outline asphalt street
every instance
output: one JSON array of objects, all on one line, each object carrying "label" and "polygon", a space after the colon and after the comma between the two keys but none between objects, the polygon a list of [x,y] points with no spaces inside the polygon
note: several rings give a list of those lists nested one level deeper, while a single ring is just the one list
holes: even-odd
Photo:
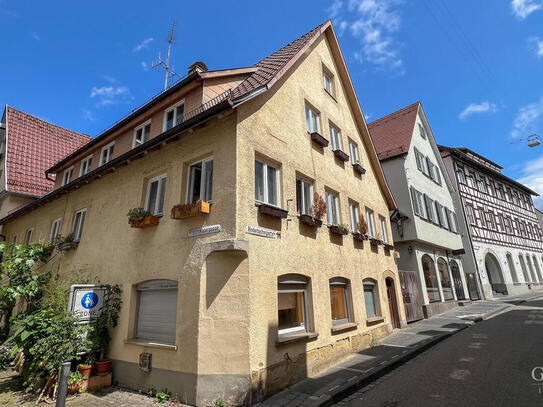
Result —
[{"label": "asphalt street", "polygon": [[369,406],[373,407],[420,406],[543,406],[543,300],[526,302],[492,318],[478,323],[447,339],[368,386],[338,402],[336,406]]}]

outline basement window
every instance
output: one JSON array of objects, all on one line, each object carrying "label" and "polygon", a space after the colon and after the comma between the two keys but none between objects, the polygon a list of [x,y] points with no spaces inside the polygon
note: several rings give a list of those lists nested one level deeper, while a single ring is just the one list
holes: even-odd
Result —
[{"label": "basement window", "polygon": [[148,183],[146,198],[145,209],[153,215],[158,216],[162,216],[163,212],[164,201],[167,176],[164,174],[157,177],[151,179]]},{"label": "basement window", "polygon": [[178,296],[178,282],[170,280],[156,280],[146,282],[137,286],[137,311],[135,325],[135,339],[164,344],[174,344],[176,335],[177,300]]},{"label": "basement window", "polygon": [[133,142],[133,148],[138,147],[138,146],[143,144],[149,140],[150,139],[151,127],[151,121],[149,120],[135,129],[134,133]]},{"label": "basement window", "polygon": [[212,201],[213,170],[213,158],[212,157],[200,161],[190,165],[189,170],[189,175],[187,195],[187,203],[194,203],[200,199],[206,202]]}]

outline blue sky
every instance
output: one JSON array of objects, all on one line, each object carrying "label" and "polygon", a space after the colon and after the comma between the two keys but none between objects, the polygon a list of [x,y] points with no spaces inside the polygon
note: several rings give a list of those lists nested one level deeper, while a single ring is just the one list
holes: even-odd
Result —
[{"label": "blue sky", "polygon": [[[0,66],[0,105],[8,104],[64,127],[94,136],[158,92],[163,87],[163,72],[150,67],[160,51],[164,57],[168,30],[173,19],[177,20],[177,34],[172,60],[175,70],[182,75],[193,61],[202,60],[212,69],[251,65],[325,20],[332,17],[363,110],[370,121],[421,99],[438,143],[469,147],[502,165],[506,174],[526,183],[543,194],[543,146],[529,149],[522,140],[534,132],[543,136],[543,0],[331,0],[258,2],[250,1],[227,2],[223,1],[164,2],[122,1],[64,1],[0,0],[0,32],[2,55]],[[536,203],[543,208],[543,198]]]}]

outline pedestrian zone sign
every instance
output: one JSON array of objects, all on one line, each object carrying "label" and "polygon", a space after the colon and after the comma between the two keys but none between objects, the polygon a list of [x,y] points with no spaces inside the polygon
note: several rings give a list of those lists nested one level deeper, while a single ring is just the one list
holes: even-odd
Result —
[{"label": "pedestrian zone sign", "polygon": [[99,317],[101,314],[104,304],[104,298],[107,289],[103,286],[91,285],[72,285],[70,292],[70,309],[81,322],[88,322]]}]

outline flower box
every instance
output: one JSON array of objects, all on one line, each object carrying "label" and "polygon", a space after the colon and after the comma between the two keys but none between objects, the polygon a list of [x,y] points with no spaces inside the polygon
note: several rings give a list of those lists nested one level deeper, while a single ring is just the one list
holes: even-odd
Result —
[{"label": "flower box", "polygon": [[66,251],[77,247],[79,242],[75,242],[62,242],[57,245],[59,251]]},{"label": "flower box", "polygon": [[300,215],[299,216],[299,221],[302,223],[312,227],[316,227],[317,228],[322,226],[322,220],[321,220],[310,215],[304,214]]},{"label": "flower box", "polygon": [[339,235],[343,235],[343,236],[348,234],[348,232],[347,228],[337,225],[330,225],[328,226],[331,233]]},{"label": "flower box", "polygon": [[357,232],[352,232],[353,238],[356,240],[363,241],[368,239],[367,235]]},{"label": "flower box", "polygon": [[377,238],[372,238],[370,237],[369,239],[371,244],[378,246],[383,244],[382,240],[381,240]]},{"label": "flower box", "polygon": [[132,228],[144,228],[158,225],[159,221],[159,217],[152,215],[151,216],[147,216],[142,218],[129,220],[129,223]]},{"label": "flower box", "polygon": [[385,249],[388,250],[393,250],[394,248],[395,247],[391,244],[389,244],[385,243],[384,246]]},{"label": "flower box", "polygon": [[259,204],[259,210],[258,208],[259,213],[265,215],[282,219],[287,218],[288,212],[287,210],[270,205],[262,203],[263,204]]},{"label": "flower box", "polygon": [[323,147],[327,147],[329,143],[329,141],[324,137],[317,132],[314,132],[310,134],[311,140],[317,144]]},{"label": "flower box", "polygon": [[349,156],[346,153],[339,149],[335,150],[334,151],[334,155],[340,160],[345,162],[349,160]]},{"label": "flower box", "polygon": [[354,164],[353,165],[354,170],[361,174],[365,174],[366,170],[358,163]]},{"label": "flower box", "polygon": [[201,200],[197,200],[199,201],[189,204],[179,205],[174,206],[171,210],[171,219],[183,219],[197,216],[210,213],[210,203]]}]

